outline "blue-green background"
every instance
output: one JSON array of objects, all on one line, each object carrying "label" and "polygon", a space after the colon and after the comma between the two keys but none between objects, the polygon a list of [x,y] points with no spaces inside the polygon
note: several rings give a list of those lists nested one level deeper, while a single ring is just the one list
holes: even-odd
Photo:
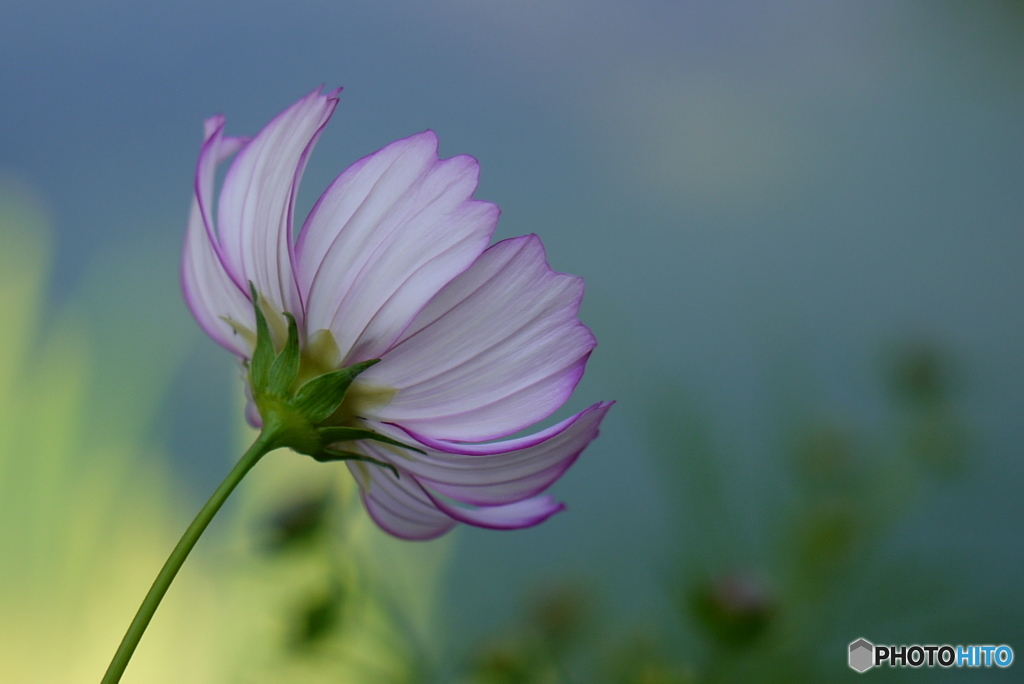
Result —
[{"label": "blue-green background", "polygon": [[[499,238],[538,232],[554,269],[584,276],[588,287],[582,315],[600,342],[568,411],[604,399],[618,399],[599,439],[553,490],[569,510],[536,529],[512,533],[463,529],[452,565],[445,628],[457,649],[513,618],[524,591],[547,579],[584,574],[601,590],[611,615],[667,615],[661,584],[676,555],[666,499],[676,495],[652,459],[648,413],[669,385],[710,421],[729,460],[729,487],[752,540],[768,525],[779,417],[797,396],[808,410],[870,431],[885,415],[878,369],[886,344],[911,337],[934,341],[959,361],[960,403],[975,436],[970,468],[899,524],[887,543],[897,552],[931,558],[957,577],[954,601],[973,624],[993,623],[992,643],[1011,643],[1024,656],[1019,579],[1024,569],[1024,421],[1024,8],[1009,0],[655,2],[646,0],[522,2],[294,2],[6,0],[0,7],[0,171],[33,189],[49,209],[57,237],[52,301],[66,301],[97,260],[147,259],[140,273],[168,328],[194,330],[194,343],[168,397],[153,435],[170,443],[189,498],[201,501],[236,453],[236,367],[227,354],[199,334],[176,293],[178,261],[203,118],[224,112],[231,134],[251,135],[280,110],[319,84],[345,86],[340,105],[309,164],[301,192],[301,216],[331,179],[356,158],[427,127],[438,131],[442,155],[473,154],[483,166],[478,196],[502,206]],[[912,623],[890,638],[913,642],[923,628]],[[127,327],[106,334],[132,337]]]}]

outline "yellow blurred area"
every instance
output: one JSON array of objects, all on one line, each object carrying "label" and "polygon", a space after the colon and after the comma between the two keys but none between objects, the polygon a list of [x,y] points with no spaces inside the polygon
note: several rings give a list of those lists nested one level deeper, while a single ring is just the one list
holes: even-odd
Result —
[{"label": "yellow blurred area", "polygon": [[[124,384],[99,377],[96,352],[104,343],[73,306],[47,319],[45,290],[50,242],[44,213],[28,193],[0,187],[0,497],[0,681],[4,684],[98,682],[145,592],[193,512],[182,510],[181,492],[167,469],[167,456],[146,437],[153,416],[144,411],[124,411],[124,419],[95,424],[96,404],[158,406],[178,357],[146,359],[146,363],[168,366],[150,375],[163,381],[138,384],[153,396],[126,396]],[[124,677],[124,683],[191,682],[408,682],[416,679],[438,643],[430,629],[436,588],[449,546],[403,544],[385,536],[365,517],[348,473],[287,452],[276,452],[256,467],[223,514],[231,517],[200,542],[157,613]],[[269,551],[263,541],[274,512],[312,494],[327,502],[319,536],[299,548]],[[126,359],[123,373],[133,373],[133,359]]]}]

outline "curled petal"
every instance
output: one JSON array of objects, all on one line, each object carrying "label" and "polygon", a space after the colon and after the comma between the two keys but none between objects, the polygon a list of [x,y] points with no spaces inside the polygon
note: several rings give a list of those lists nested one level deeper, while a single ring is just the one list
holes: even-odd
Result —
[{"label": "curled petal", "polygon": [[393,143],[353,165],[334,181],[317,203],[304,226],[297,245],[297,276],[307,312],[307,330],[328,329],[333,333],[346,364],[380,356],[397,339],[425,304],[447,283],[470,266],[488,244],[499,214],[496,205],[471,199],[478,182],[478,163],[466,155],[440,160],[437,155],[437,138],[431,130]]},{"label": "curled petal", "polygon": [[592,334],[577,318],[583,291],[582,279],[551,271],[539,239],[533,235],[501,241],[486,250],[477,261],[438,293],[417,316],[396,345],[382,356],[382,362],[366,373],[363,379],[399,390],[391,402],[366,414],[373,420],[396,424],[430,438],[454,441],[483,441],[510,435],[546,417],[564,403],[582,375],[588,357],[595,344]]},{"label": "curled petal", "polygon": [[557,502],[549,496],[539,496],[505,505],[497,506],[463,507],[450,504],[439,497],[425,490],[433,503],[443,512],[460,522],[491,529],[519,529],[534,526],[546,520],[552,515],[564,509],[564,504]]},{"label": "curled petal", "polygon": [[338,100],[335,92],[324,96],[318,89],[288,108],[267,125],[237,156],[225,177],[218,209],[219,239],[224,260],[237,285],[247,287],[247,281],[253,282],[258,292],[279,312],[288,311],[299,317],[303,311],[293,273],[292,217],[295,194],[308,157],[321,131],[333,112]]},{"label": "curled petal", "polygon": [[599,426],[613,402],[604,402],[595,405],[535,435],[501,442],[476,445],[460,444],[431,439],[387,425],[375,426],[378,430],[407,441],[411,438],[426,450],[425,454],[405,453],[399,459],[385,448],[376,449],[378,456],[411,473],[427,488],[461,503],[482,506],[506,505],[534,496],[546,489],[566,471],[590,442],[598,436]]},{"label": "curled petal", "polygon": [[222,346],[239,356],[247,356],[251,351],[229,323],[229,319],[248,326],[252,326],[253,310],[248,297],[232,278],[224,266],[214,232],[210,212],[212,206],[214,178],[217,166],[233,154],[246,142],[242,139],[223,136],[224,117],[213,117],[205,122],[206,135],[197,167],[195,189],[185,242],[181,276],[184,295],[187,303],[203,330]]},{"label": "curled petal", "polygon": [[410,476],[395,478],[390,472],[382,470],[377,466],[349,461],[348,466],[359,485],[364,504],[374,521],[384,530],[397,537],[413,540],[425,540],[435,538],[450,530],[457,523],[453,518],[440,511],[420,485]]},{"label": "curled petal", "polygon": [[[395,536],[408,539],[430,539],[445,533],[457,522],[493,529],[518,529],[538,524],[565,507],[548,496],[534,496],[498,505],[467,505],[462,501],[453,501],[441,491],[431,487],[407,470],[402,469],[400,478],[393,477],[390,473],[365,464],[349,462],[349,467],[360,484],[365,506],[373,519],[384,529]],[[360,450],[370,454],[372,458],[387,460],[386,449],[377,444],[360,443]]]}]

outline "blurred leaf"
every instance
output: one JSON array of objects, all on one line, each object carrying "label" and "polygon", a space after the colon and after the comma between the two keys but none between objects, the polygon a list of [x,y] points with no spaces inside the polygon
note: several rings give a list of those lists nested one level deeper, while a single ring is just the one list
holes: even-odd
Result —
[{"label": "blurred leaf", "polygon": [[964,473],[970,448],[970,439],[968,431],[959,418],[951,410],[937,409],[913,417],[907,429],[906,447],[911,458],[928,472],[946,477]]},{"label": "blurred leaf", "polygon": [[897,397],[908,404],[916,407],[937,405],[948,400],[951,389],[951,375],[950,362],[934,345],[923,342],[904,343],[891,352],[888,364],[888,378],[890,387]]},{"label": "blurred leaf", "polygon": [[694,587],[689,594],[687,604],[688,611],[705,632],[723,646],[738,649],[749,647],[764,635],[771,623],[777,608],[774,601],[764,588],[749,578],[736,575],[729,575],[711,579]]},{"label": "blurred leaf", "polygon": [[553,657],[560,657],[582,637],[593,618],[592,595],[578,581],[554,584],[545,588],[534,597],[531,613],[532,624],[536,626],[541,640]]},{"label": "blurred leaf", "polygon": [[292,646],[297,649],[310,648],[330,638],[331,634],[340,623],[342,618],[343,600],[340,588],[336,586],[329,591],[304,602],[298,609],[296,624]]},{"label": "blurred leaf", "polygon": [[268,552],[275,553],[309,545],[314,539],[328,527],[327,516],[331,498],[328,492],[324,491],[306,495],[284,504],[267,519],[264,525],[265,545]]},{"label": "blurred leaf", "polygon": [[867,465],[862,463],[858,464],[852,437],[848,432],[827,424],[818,424],[803,430],[797,437],[796,444],[793,450],[793,458],[798,474],[801,478],[805,493],[813,497],[822,495],[833,496],[841,492],[855,491],[865,478],[865,474],[858,469],[858,465],[863,469]]}]

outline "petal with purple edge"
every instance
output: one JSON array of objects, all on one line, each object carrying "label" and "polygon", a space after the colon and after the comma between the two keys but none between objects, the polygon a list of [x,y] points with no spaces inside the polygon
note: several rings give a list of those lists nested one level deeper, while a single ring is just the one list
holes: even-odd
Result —
[{"label": "petal with purple edge", "polygon": [[372,424],[378,431],[398,440],[415,444],[425,450],[426,454],[410,454],[405,458],[397,458],[385,448],[377,448],[375,457],[391,462],[409,472],[428,488],[462,503],[485,506],[504,505],[534,496],[545,490],[567,470],[589,443],[598,436],[599,425],[613,403],[603,401],[535,435],[501,442],[476,445],[459,444],[419,437],[391,426]]},{"label": "petal with purple edge", "polygon": [[521,529],[537,525],[546,520],[552,515],[564,509],[565,505],[546,495],[539,496],[500,506],[484,506],[469,508],[449,504],[439,497],[425,490],[433,503],[443,512],[460,522],[490,529]]},{"label": "petal with purple edge", "polygon": [[247,286],[247,281],[253,282],[258,292],[279,312],[288,311],[301,321],[301,300],[293,276],[292,217],[295,194],[307,159],[323,127],[333,112],[338,100],[335,92],[324,96],[318,89],[288,108],[267,125],[237,156],[225,177],[218,209],[218,231],[222,254],[226,265],[239,285]]},{"label": "petal with purple edge", "polygon": [[409,474],[396,479],[391,472],[386,470],[374,471],[378,466],[349,461],[348,466],[359,485],[364,504],[369,514],[380,527],[394,536],[411,540],[426,540],[435,538],[447,532],[455,525],[456,521],[438,509],[420,485]]},{"label": "petal with purple edge", "polygon": [[244,414],[246,421],[254,428],[261,429],[263,425],[262,417],[252,394],[252,389],[247,380],[248,370],[244,365],[242,369],[244,393],[246,404]]},{"label": "petal with purple edge", "polygon": [[577,318],[583,291],[582,279],[550,270],[540,240],[534,235],[502,241],[487,249],[471,267],[441,290],[416,317],[399,342],[382,356],[382,362],[365,373],[363,380],[399,390],[391,402],[366,414],[366,418],[395,424],[431,438],[458,441],[484,441],[509,435],[544,419],[565,402],[581,376],[589,354],[595,344],[592,334]]},{"label": "petal with purple edge", "polygon": [[205,122],[206,137],[201,152],[196,174],[195,190],[185,242],[181,276],[184,295],[187,303],[201,327],[219,344],[239,356],[247,356],[251,351],[229,323],[228,319],[252,327],[253,309],[247,295],[239,288],[225,268],[219,252],[211,222],[210,211],[216,167],[233,154],[246,142],[242,139],[223,136],[223,117],[214,117]]},{"label": "petal with purple edge", "polygon": [[[468,507],[447,501],[439,492],[433,492],[410,473],[406,472],[398,480],[386,471],[377,472],[364,463],[350,463],[349,467],[360,483],[364,502],[370,514],[381,527],[393,535],[408,539],[429,539],[441,535],[457,522],[493,529],[518,529],[539,524],[555,513],[564,509],[564,505],[547,496],[536,496],[501,505]],[[384,450],[375,445],[362,444],[360,448],[376,458],[383,458]]]},{"label": "petal with purple edge", "polygon": [[304,226],[296,248],[297,278],[306,305],[307,330],[328,329],[333,333],[346,364],[377,357],[393,344],[420,310],[446,284],[470,266],[488,244],[499,214],[496,205],[471,199],[479,178],[477,160],[464,155],[442,160],[437,157],[437,139],[432,130],[395,142],[356,163],[336,179],[316,204]]}]

